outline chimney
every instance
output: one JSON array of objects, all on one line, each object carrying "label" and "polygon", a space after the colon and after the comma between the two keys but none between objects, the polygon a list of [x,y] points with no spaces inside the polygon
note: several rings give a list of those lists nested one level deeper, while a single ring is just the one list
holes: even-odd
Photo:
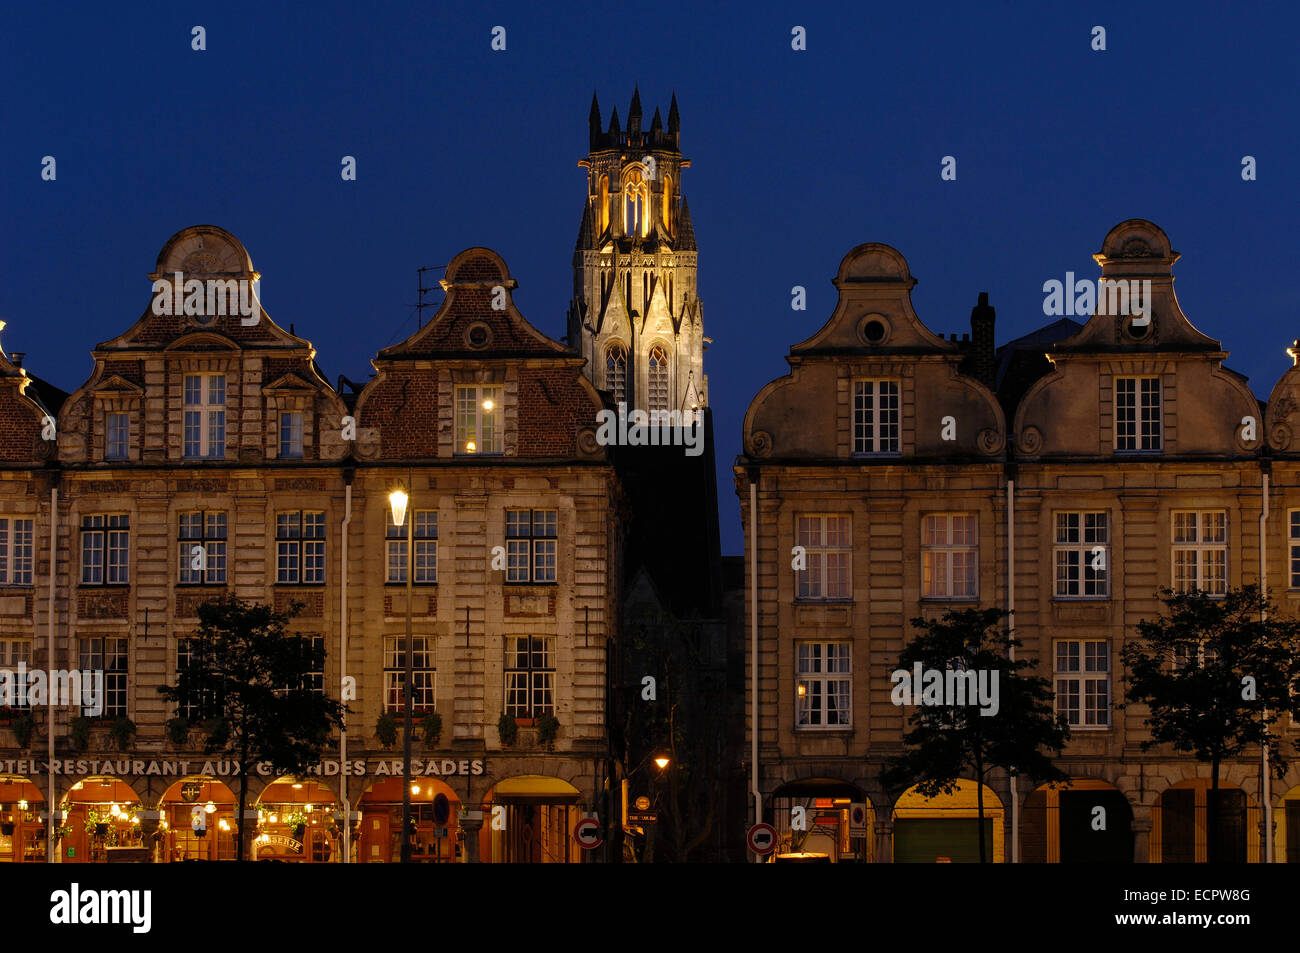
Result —
[{"label": "chimney", "polygon": [[18,368],[22,369],[25,356],[25,352],[13,352],[11,356],[13,365]]},{"label": "chimney", "polygon": [[994,335],[995,331],[995,309],[988,304],[988,292],[980,292],[977,305],[971,312],[971,333],[974,376],[991,389],[996,387],[996,369]]}]

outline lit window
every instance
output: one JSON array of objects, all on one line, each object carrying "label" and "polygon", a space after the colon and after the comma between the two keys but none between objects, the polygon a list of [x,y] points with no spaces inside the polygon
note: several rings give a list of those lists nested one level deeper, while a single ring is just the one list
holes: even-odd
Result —
[{"label": "lit window", "polygon": [[858,454],[898,454],[900,450],[900,382],[893,380],[856,380],[854,384],[853,422],[854,430],[853,453]]},{"label": "lit window", "polygon": [[501,388],[497,386],[458,386],[456,390],[457,424],[457,441],[456,452],[464,454],[502,454],[503,434],[501,423]]},{"label": "lit window", "polygon": [[1122,452],[1156,452],[1162,450],[1162,410],[1159,377],[1120,377],[1115,379],[1115,450]]},{"label": "lit window", "polygon": [[184,377],[184,457],[199,459],[219,459],[225,457],[225,391],[226,379],[223,374],[191,374]]},{"label": "lit window", "polygon": [[33,557],[34,523],[32,519],[0,517],[0,586],[30,586],[33,582]]},{"label": "lit window", "polygon": [[[436,584],[437,578],[437,511],[431,510],[415,511],[413,528],[415,547],[415,584]],[[387,583],[405,583],[407,567],[407,527],[393,525],[391,509],[386,509]],[[408,511],[407,518],[412,518]]]},{"label": "lit window", "polygon": [[126,413],[109,413],[106,418],[106,432],[105,459],[112,461],[128,460],[129,446],[129,428],[130,415]]},{"label": "lit window", "polygon": [[[435,706],[435,638],[427,636],[413,636],[411,642],[413,648],[412,665],[412,706],[414,714],[432,710]],[[405,699],[403,693],[406,661],[404,652],[405,638],[387,637],[384,641],[384,688],[385,712],[404,713]]]},{"label": "lit window", "polygon": [[851,726],[851,644],[847,642],[802,642],[797,644],[796,701],[797,727],[802,729],[813,728],[841,728]]},{"label": "lit window", "polygon": [[648,377],[648,410],[652,412],[669,412],[668,379],[668,361],[666,353],[662,347],[657,345],[652,347],[649,354]]},{"label": "lit window", "polygon": [[[0,668],[10,672],[15,672],[20,664],[25,665],[30,671],[32,664],[32,639],[0,639]],[[15,708],[28,708],[30,704],[28,694],[28,680],[14,679],[11,700],[5,705]]]},{"label": "lit window", "polygon": [[628,171],[624,184],[624,234],[630,237],[643,237],[648,234],[649,226],[647,213],[648,203],[648,189],[639,169],[633,168]]},{"label": "lit window", "polygon": [[838,515],[798,515],[797,520],[797,544],[805,549],[807,568],[796,572],[796,596],[800,599],[847,599],[850,595],[850,570],[852,551],[850,517]]},{"label": "lit window", "polygon": [[505,676],[505,712],[512,717],[534,718],[554,712],[554,687],[553,638],[523,636],[507,638],[504,666]]},{"label": "lit window", "polygon": [[82,559],[81,585],[119,585],[129,583],[129,517],[123,514],[83,516],[81,527]]},{"label": "lit window", "polygon": [[1057,512],[1054,555],[1055,569],[1055,594],[1057,598],[1108,598],[1109,559],[1108,516],[1107,512]]},{"label": "lit window", "polygon": [[226,580],[227,514],[223,512],[193,511],[178,514],[178,535],[179,583],[192,585],[224,584]]},{"label": "lit window", "polygon": [[277,584],[323,584],[325,580],[325,515],[323,511],[291,511],[277,513]]},{"label": "lit window", "polygon": [[1059,715],[1064,715],[1071,728],[1105,728],[1110,726],[1109,648],[1107,640],[1057,640],[1056,645],[1055,711]]},{"label": "lit window", "polygon": [[508,510],[506,514],[507,570],[506,582],[511,583],[556,583],[557,510]]},{"label": "lit window", "polygon": [[620,344],[613,344],[606,350],[606,388],[612,392],[616,403],[626,402],[626,394],[627,350]]},{"label": "lit window", "polygon": [[279,459],[299,459],[303,457],[303,416],[301,412],[284,412],[279,415]]},{"label": "lit window", "polygon": [[973,599],[977,596],[978,543],[975,516],[971,514],[929,514],[923,518],[922,563],[922,594],[924,598]]},{"label": "lit window", "polygon": [[1225,595],[1227,587],[1227,562],[1226,511],[1173,511],[1172,516],[1172,542],[1173,588],[1181,593],[1199,590],[1211,595]]}]

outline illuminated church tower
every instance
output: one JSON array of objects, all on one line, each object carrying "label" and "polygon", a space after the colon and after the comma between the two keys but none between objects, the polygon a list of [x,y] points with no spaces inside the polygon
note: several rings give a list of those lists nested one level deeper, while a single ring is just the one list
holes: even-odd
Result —
[{"label": "illuminated church tower", "polygon": [[708,405],[707,380],[703,372],[702,313],[696,285],[697,250],[688,207],[680,188],[682,171],[691,164],[680,154],[678,109],[674,93],[665,127],[656,108],[648,130],[643,130],[640,97],[634,91],[624,130],[615,109],[604,132],[597,98],[593,95],[589,121],[589,154],[578,164],[587,169],[587,193],[574,255],[574,297],[568,313],[568,342],[587,358],[587,373],[597,388],[608,390],[632,409],[690,412]]}]

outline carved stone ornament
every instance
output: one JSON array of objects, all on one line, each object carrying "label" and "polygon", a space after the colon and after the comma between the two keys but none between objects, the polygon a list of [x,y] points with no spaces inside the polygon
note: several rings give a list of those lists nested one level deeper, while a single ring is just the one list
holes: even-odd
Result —
[{"label": "carved stone ornament", "polygon": [[590,428],[585,428],[578,433],[578,448],[580,453],[586,455],[595,455],[599,453],[601,449],[594,430]]},{"label": "carved stone ornament", "polygon": [[750,442],[750,449],[753,456],[760,457],[768,457],[772,452],[773,447],[771,435],[767,432],[763,431],[756,431],[751,435]]},{"label": "carved stone ornament", "polygon": [[1001,451],[1005,444],[1004,435],[999,431],[993,428],[983,428],[977,436],[977,445],[980,452],[986,455],[994,455]]},{"label": "carved stone ornament", "polygon": [[1293,434],[1291,426],[1285,422],[1276,422],[1269,428],[1268,437],[1269,446],[1274,450],[1279,451],[1288,450],[1291,444]]},{"label": "carved stone ornament", "polygon": [[1131,238],[1124,243],[1120,256],[1124,258],[1140,258],[1155,257],[1156,253],[1150,247],[1146,241],[1140,238]]},{"label": "carved stone ornament", "polygon": [[1029,455],[1036,455],[1042,448],[1043,441],[1041,432],[1037,428],[1030,426],[1020,432],[1017,442],[1017,447],[1020,452]]}]

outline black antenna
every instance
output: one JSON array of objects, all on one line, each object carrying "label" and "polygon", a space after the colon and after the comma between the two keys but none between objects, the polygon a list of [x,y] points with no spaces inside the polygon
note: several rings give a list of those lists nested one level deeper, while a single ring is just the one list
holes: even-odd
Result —
[{"label": "black antenna", "polygon": [[417,329],[421,328],[423,324],[423,310],[426,306],[424,299],[425,294],[434,290],[433,288],[423,286],[424,272],[433,271],[444,270],[446,266],[422,266],[417,269]]}]

